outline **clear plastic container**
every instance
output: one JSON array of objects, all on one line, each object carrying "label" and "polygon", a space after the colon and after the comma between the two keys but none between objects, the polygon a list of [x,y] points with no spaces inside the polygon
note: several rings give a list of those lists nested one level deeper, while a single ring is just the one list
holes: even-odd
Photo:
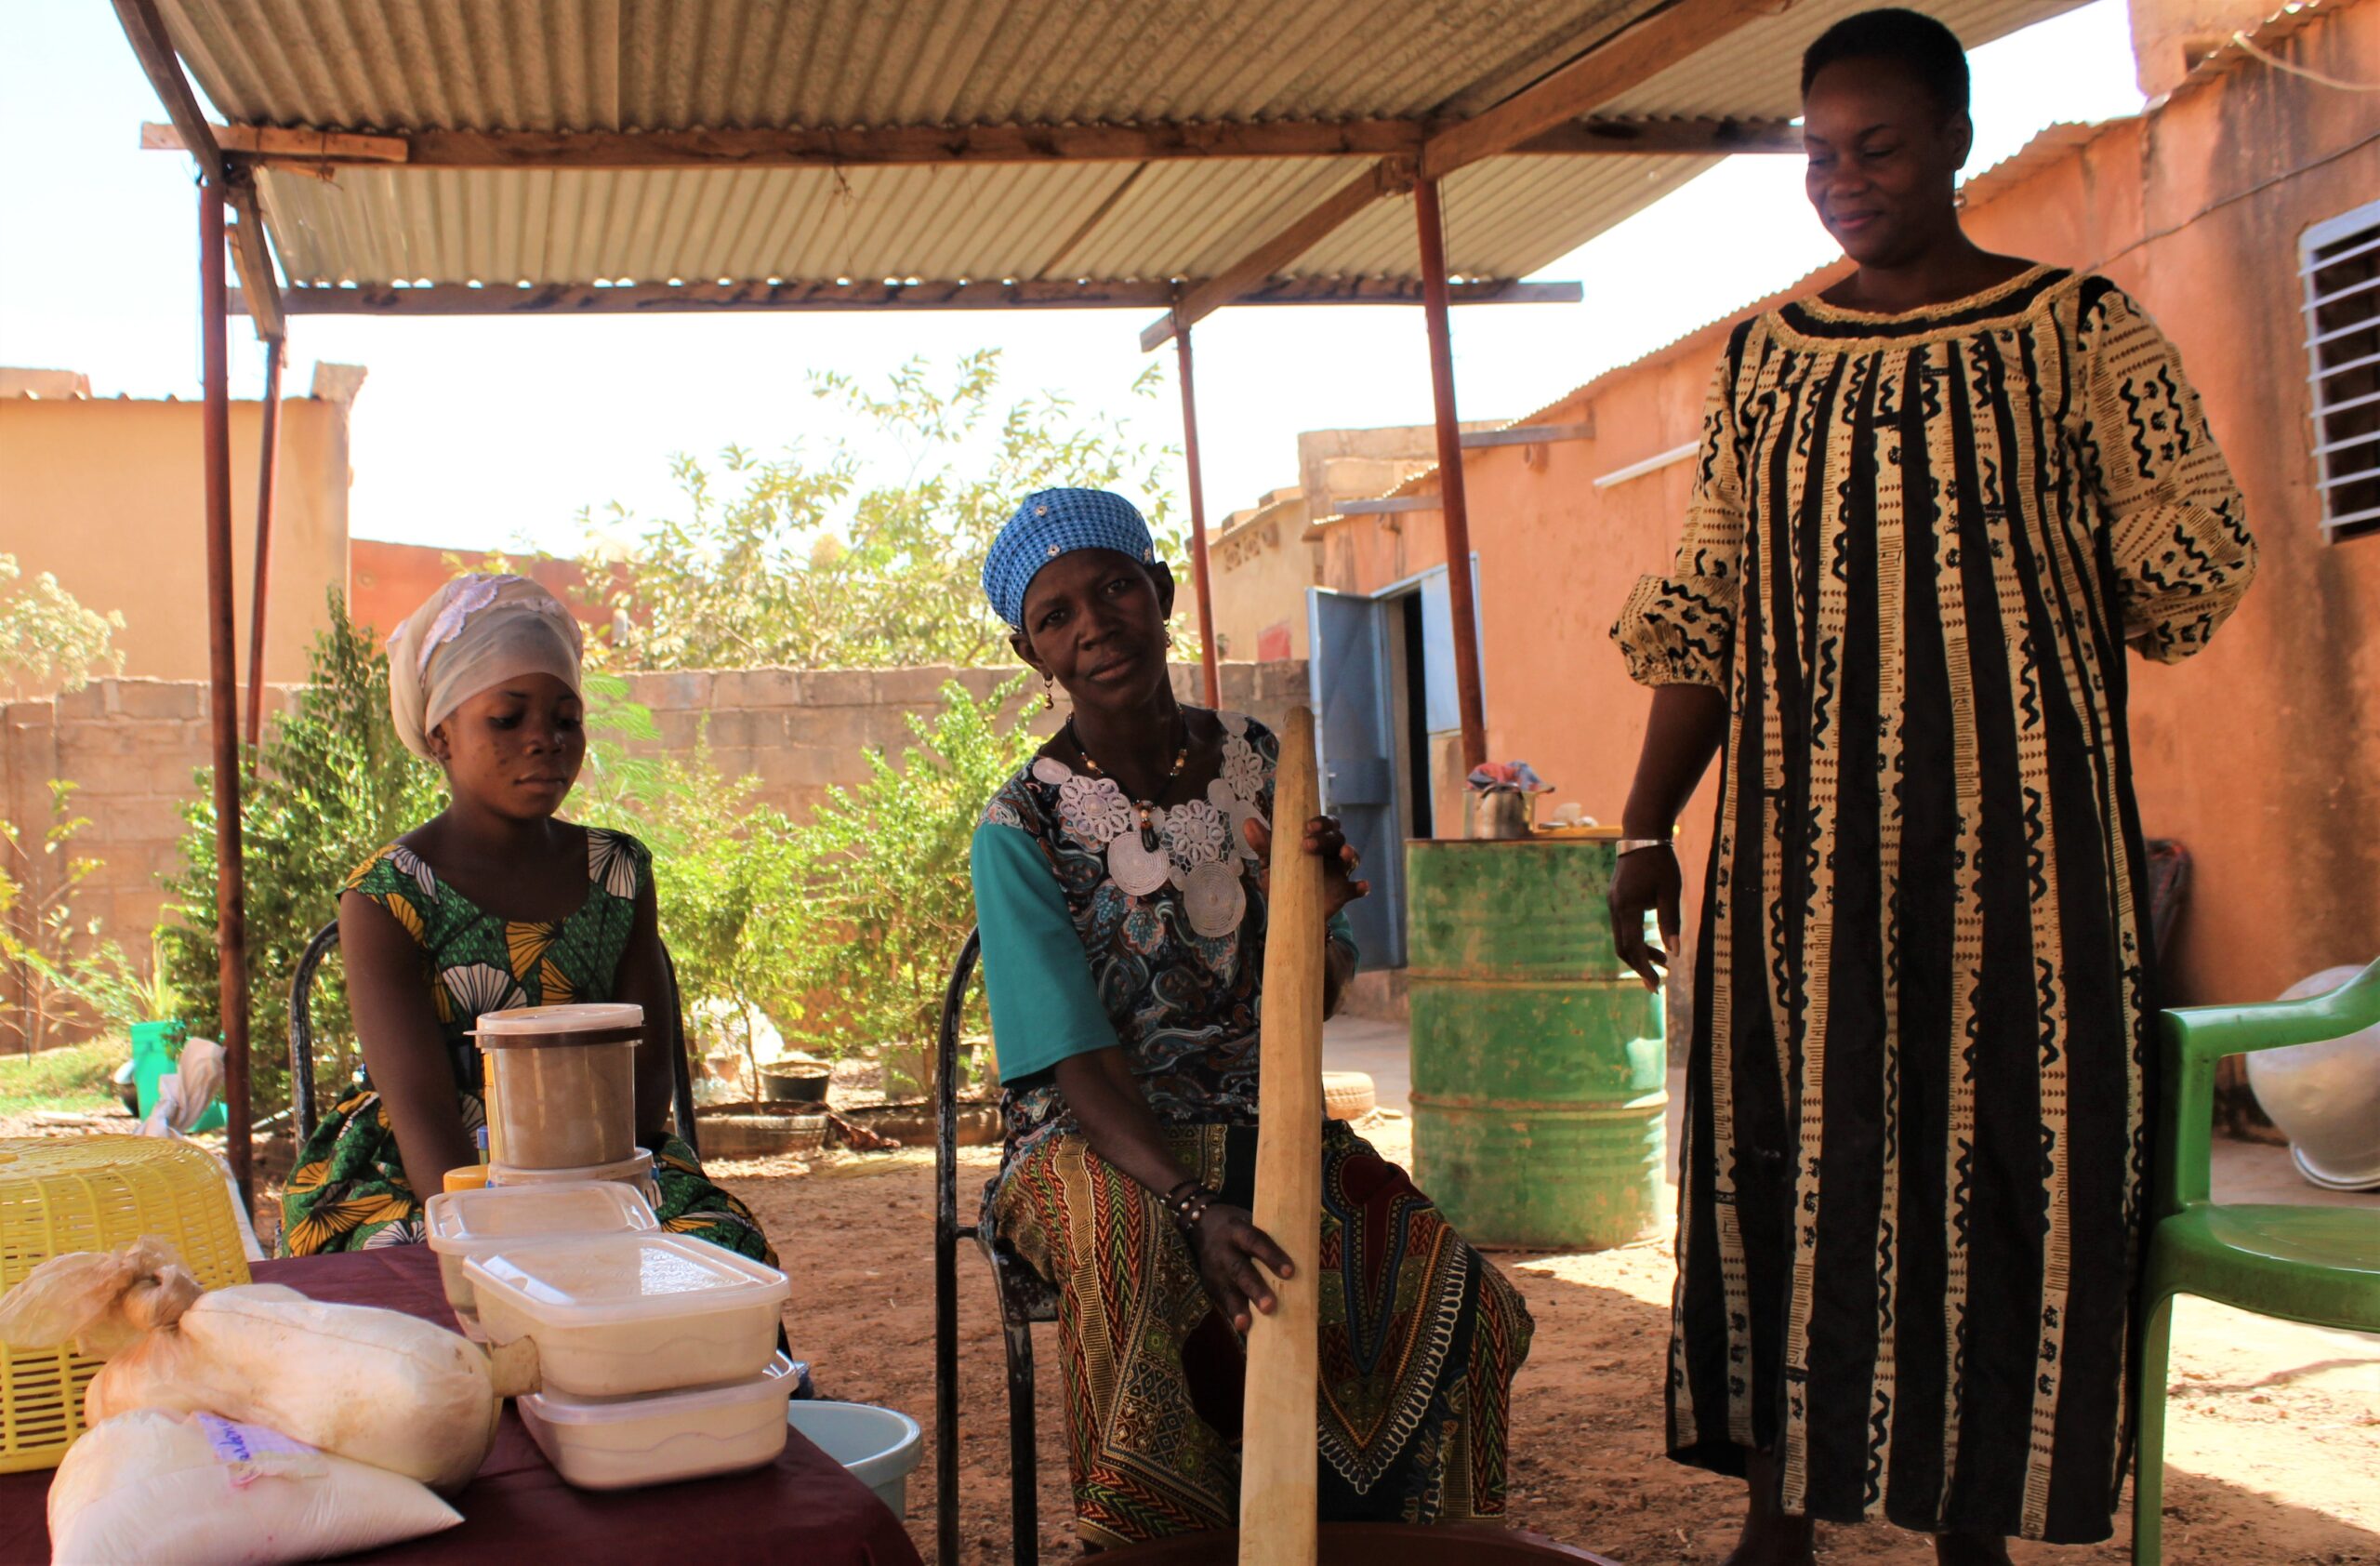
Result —
[{"label": "clear plastic container", "polygon": [[465,1262],[483,1332],[499,1346],[527,1337],[536,1343],[545,1387],[578,1397],[617,1397],[741,1381],[761,1374],[775,1352],[779,1311],[791,1292],[785,1274],[692,1237],[647,1231],[527,1241]]},{"label": "clear plastic container", "polygon": [[446,1298],[459,1314],[476,1310],[475,1299],[463,1266],[470,1256],[492,1254],[526,1239],[657,1229],[653,1205],[639,1191],[625,1184],[580,1181],[447,1191],[430,1198],[425,1208],[428,1244],[438,1254]]},{"label": "clear plastic container", "polygon": [[642,1009],[628,1003],[580,1003],[531,1007],[480,1015],[472,1033],[485,1058],[490,1162],[523,1169],[553,1170],[616,1162],[634,1155],[635,1061],[643,1029]]},{"label": "clear plastic container", "polygon": [[584,1398],[550,1389],[519,1399],[517,1406],[533,1439],[566,1481],[578,1488],[606,1490],[665,1483],[749,1469],[775,1460],[787,1443],[787,1401],[799,1380],[792,1363],[780,1353],[761,1374],[736,1383],[677,1392],[628,1398]]},{"label": "clear plastic container", "polygon": [[496,1163],[488,1165],[488,1185],[498,1188],[561,1183],[618,1182],[641,1194],[648,1203],[657,1209],[661,1201],[653,1156],[647,1149],[636,1148],[630,1158],[615,1162],[559,1169],[528,1169]]}]

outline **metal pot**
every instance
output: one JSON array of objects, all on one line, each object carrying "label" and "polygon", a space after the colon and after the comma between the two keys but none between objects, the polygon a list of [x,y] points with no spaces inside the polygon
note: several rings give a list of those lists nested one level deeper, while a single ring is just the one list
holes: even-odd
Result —
[{"label": "metal pot", "polygon": [[769,1102],[824,1104],[826,1099],[831,1069],[822,1066],[794,1066],[763,1068],[761,1075],[762,1097]]},{"label": "metal pot", "polygon": [[[2248,1081],[2259,1107],[2290,1139],[2293,1158],[2303,1178],[2319,1187],[2345,1192],[2380,1188],[2380,1025],[2333,1040],[2254,1053],[2245,1056]],[[2325,970],[2290,987],[2281,999],[2296,1000],[2325,994],[2358,975],[2359,967],[2342,966]]]},{"label": "metal pot", "polygon": [[1510,789],[1484,790],[1467,790],[1464,796],[1463,837],[1473,840],[1518,840],[1529,837],[1533,825],[1535,797]]}]

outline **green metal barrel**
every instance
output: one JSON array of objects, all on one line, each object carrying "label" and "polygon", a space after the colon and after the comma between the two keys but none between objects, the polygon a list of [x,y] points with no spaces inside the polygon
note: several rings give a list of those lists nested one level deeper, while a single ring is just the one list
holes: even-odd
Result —
[{"label": "green metal barrel", "polygon": [[1411,1078],[1416,1178],[1458,1228],[1474,1242],[1535,1250],[1622,1245],[1659,1230],[1664,1218],[1666,1055],[1662,1002],[1615,956],[1605,899],[1617,859],[1611,837],[1548,836],[1518,841],[1416,841],[1408,845]]}]

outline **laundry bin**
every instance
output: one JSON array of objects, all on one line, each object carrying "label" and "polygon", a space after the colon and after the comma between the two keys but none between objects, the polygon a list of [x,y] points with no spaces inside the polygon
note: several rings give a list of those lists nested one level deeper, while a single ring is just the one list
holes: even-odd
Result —
[{"label": "laundry bin", "polygon": [[906,1480],[922,1457],[921,1428],[914,1419],[896,1411],[871,1405],[825,1400],[796,1400],[787,1405],[787,1418],[789,1425],[868,1486],[898,1518],[905,1515]]}]

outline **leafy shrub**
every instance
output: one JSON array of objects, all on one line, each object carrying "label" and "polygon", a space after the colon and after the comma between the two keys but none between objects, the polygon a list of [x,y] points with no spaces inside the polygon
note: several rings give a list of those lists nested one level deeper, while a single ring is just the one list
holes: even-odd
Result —
[{"label": "leafy shrub", "polygon": [[[335,590],[327,626],[312,648],[309,683],[243,767],[242,818],[250,1013],[251,1103],[258,1119],[287,1104],[287,990],[298,962],[312,935],[336,917],[337,894],[347,872],[390,840],[437,814],[445,801],[443,776],[404,750],[390,715],[387,658],[369,630],[355,627]],[[220,990],[216,944],[216,821],[210,768],[196,772],[196,798],[183,811],[188,827],[179,845],[180,868],[166,879],[168,922],[157,932],[167,976],[185,999],[184,1018],[194,1033],[220,1037]],[[312,996],[317,1029],[326,1040],[351,1033],[343,975],[325,963]],[[336,1051],[324,1050],[315,1059],[319,1089],[332,1091],[338,1074]]]},{"label": "leafy shrub", "polygon": [[854,790],[832,789],[792,845],[805,876],[810,937],[800,950],[798,981],[807,1001],[800,1035],[810,1048],[831,1056],[880,1047],[887,1070],[922,1091],[932,1088],[941,1002],[950,962],[975,920],[969,864],[971,839],[983,804],[1037,749],[1025,711],[1004,718],[1001,710],[1025,684],[1022,674],[978,701],[957,681],[943,686],[944,710],[930,720],[912,713],[906,722],[917,742],[898,763],[879,750],[868,755],[872,776]]},{"label": "leafy shrub", "polygon": [[[0,958],[18,968],[18,998],[7,1005],[8,1016],[27,1055],[51,1046],[60,1027],[88,1019],[91,1008],[81,981],[108,959],[98,919],[83,917],[76,904],[81,885],[99,869],[99,861],[74,852],[73,841],[90,820],[74,813],[73,800],[77,785],[68,780],[49,780],[50,820],[35,839],[11,822],[0,818]],[[55,867],[54,875],[43,876],[44,862]]]}]

